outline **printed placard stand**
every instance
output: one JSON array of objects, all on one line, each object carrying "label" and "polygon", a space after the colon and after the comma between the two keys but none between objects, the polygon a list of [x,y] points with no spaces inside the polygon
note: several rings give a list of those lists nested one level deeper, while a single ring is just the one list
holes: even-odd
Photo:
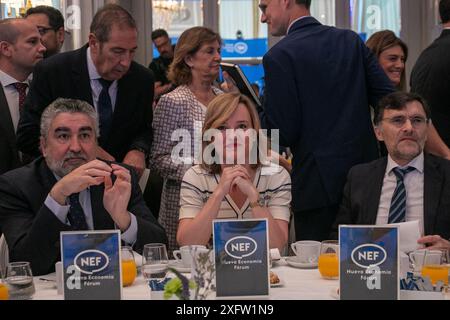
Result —
[{"label": "printed placard stand", "polygon": [[399,274],[399,233],[398,226],[340,226],[339,230],[340,250],[340,300],[398,300],[400,291]]},{"label": "printed placard stand", "polygon": [[240,298],[257,299],[268,298],[270,289],[269,276],[268,229],[268,219],[250,219],[248,220],[217,220],[213,221],[213,235],[215,258],[216,280],[216,297],[219,299]]},{"label": "printed placard stand", "polygon": [[120,250],[120,231],[112,230],[109,231],[61,232],[61,253],[63,269],[63,291],[65,300],[120,300],[122,297],[122,288]]}]

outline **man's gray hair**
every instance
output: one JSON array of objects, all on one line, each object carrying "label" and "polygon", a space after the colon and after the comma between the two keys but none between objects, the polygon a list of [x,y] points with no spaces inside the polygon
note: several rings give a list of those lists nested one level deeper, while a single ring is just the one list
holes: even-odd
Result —
[{"label": "man's gray hair", "polygon": [[40,132],[42,137],[46,139],[48,135],[51,123],[59,114],[64,113],[71,113],[69,114],[79,113],[84,114],[91,118],[94,123],[94,128],[96,137],[99,138],[99,122],[97,113],[93,107],[89,103],[80,100],[59,98],[49,105],[45,110],[42,115],[41,119]]}]

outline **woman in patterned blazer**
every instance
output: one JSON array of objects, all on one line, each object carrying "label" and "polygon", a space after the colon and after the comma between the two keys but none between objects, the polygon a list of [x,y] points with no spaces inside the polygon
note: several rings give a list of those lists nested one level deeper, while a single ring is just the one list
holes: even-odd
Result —
[{"label": "woman in patterned blazer", "polygon": [[[183,152],[176,152],[179,145],[180,133],[175,130],[185,130],[180,134],[189,132],[190,137],[194,137],[194,129],[201,131],[206,112],[206,107],[221,91],[213,86],[214,81],[218,78],[219,74],[221,58],[220,54],[222,41],[220,35],[205,27],[195,27],[185,31],[181,36],[175,49],[174,60],[170,67],[168,76],[170,81],[178,86],[175,90],[163,96],[158,103],[154,112],[153,128],[154,138],[152,146],[150,165],[152,169],[157,171],[164,180],[159,217],[160,224],[165,228],[169,241],[169,253],[177,248],[176,236],[178,225],[180,188],[182,179],[185,173],[193,163],[194,144],[192,139],[186,139],[182,141],[186,147]],[[177,157],[171,156],[175,151]]]}]

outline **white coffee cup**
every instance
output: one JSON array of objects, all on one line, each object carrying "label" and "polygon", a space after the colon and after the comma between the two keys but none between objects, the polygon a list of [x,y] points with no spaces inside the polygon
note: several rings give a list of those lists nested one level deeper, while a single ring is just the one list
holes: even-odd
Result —
[{"label": "white coffee cup", "polygon": [[202,250],[206,249],[206,247],[202,245],[190,245],[188,246],[183,246],[178,250],[174,250],[173,253],[174,258],[185,267],[191,267],[192,262],[192,258],[193,252],[194,252],[198,250]]},{"label": "white coffee cup", "polygon": [[296,255],[297,262],[307,264],[316,264],[318,260],[320,253],[321,243],[317,241],[302,240],[304,241],[298,241],[291,244],[291,248]]}]

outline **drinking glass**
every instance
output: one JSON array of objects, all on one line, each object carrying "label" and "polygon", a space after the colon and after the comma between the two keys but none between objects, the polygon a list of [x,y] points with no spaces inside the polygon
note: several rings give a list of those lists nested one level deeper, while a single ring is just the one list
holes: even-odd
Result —
[{"label": "drinking glass", "polygon": [[156,280],[160,281],[164,279],[166,275],[168,268],[168,259],[167,250],[165,244],[161,244],[147,244],[144,246],[142,258],[143,258],[142,268],[142,272],[143,276],[147,281],[152,280]]},{"label": "drinking glass", "polygon": [[321,275],[324,279],[338,279],[339,275],[339,245],[338,241],[332,240],[328,240],[321,243],[320,255],[318,261],[318,268]]},{"label": "drinking glass", "polygon": [[128,246],[122,246],[121,251],[121,255],[122,277],[122,285],[125,287],[129,286],[133,284],[137,275],[137,269],[132,248]]},{"label": "drinking glass", "polygon": [[9,298],[9,294],[7,285],[0,279],[0,301],[4,300],[8,300]]},{"label": "drinking glass", "polygon": [[[438,250],[434,250],[435,254],[431,255],[429,251],[425,249],[424,253],[421,273],[422,277],[429,277],[434,286],[438,281],[442,281],[446,285],[448,285],[449,271],[448,265],[443,264],[447,261],[445,261],[443,252]],[[439,253],[438,257],[436,259],[436,253]]]},{"label": "drinking glass", "polygon": [[6,282],[8,286],[9,292],[9,296],[10,300],[27,300],[32,299],[35,292],[35,290],[31,268],[29,262],[12,262],[7,265],[6,278]]}]

